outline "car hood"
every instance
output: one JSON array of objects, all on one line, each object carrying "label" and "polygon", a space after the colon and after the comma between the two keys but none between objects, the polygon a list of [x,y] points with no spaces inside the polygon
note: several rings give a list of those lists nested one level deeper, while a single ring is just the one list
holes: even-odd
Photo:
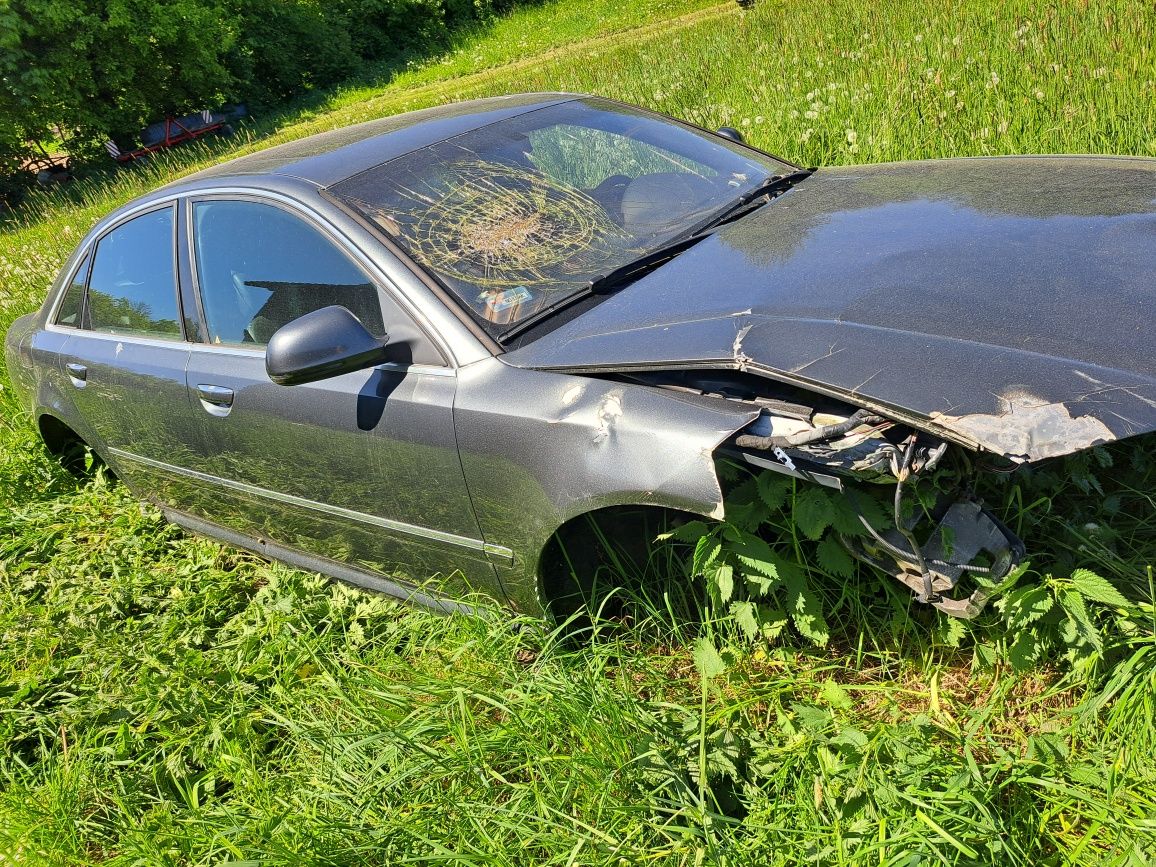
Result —
[{"label": "car hood", "polygon": [[516,366],[591,372],[686,367],[730,368],[750,371],[875,408],[970,446],[1026,461],[1049,457],[1156,429],[1156,369],[1152,337],[1156,319],[1156,160],[1085,157],[1034,157],[945,160],[822,169],[759,211],[725,227],[653,273],[504,358]]}]

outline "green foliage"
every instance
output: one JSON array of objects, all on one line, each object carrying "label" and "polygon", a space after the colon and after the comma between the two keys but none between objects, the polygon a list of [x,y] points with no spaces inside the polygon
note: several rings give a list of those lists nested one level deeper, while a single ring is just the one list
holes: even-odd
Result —
[{"label": "green foliage", "polygon": [[0,10],[0,34],[0,116],[7,117],[23,141],[50,138],[52,127],[59,127],[72,140],[72,130],[78,131],[76,145],[108,136],[130,133],[169,112],[197,109],[220,102],[236,81],[224,60],[237,38],[241,22],[213,0],[16,0]]},{"label": "green foliage", "polygon": [[[1086,568],[1079,568],[1066,578],[1045,576],[1042,583],[1011,589],[994,604],[1002,615],[1001,627],[1007,631],[1002,643],[1008,660],[1016,670],[1027,670],[1050,658],[1059,657],[1078,668],[1088,669],[1103,662],[1106,648],[1117,650],[1126,645],[1127,635],[1132,632],[1131,618],[1141,615],[1145,607],[1128,600],[1109,581]],[[1026,570],[1019,570],[1020,574],[1012,576],[1001,589],[1012,587]]]},{"label": "green foliage", "polygon": [[[715,613],[726,613],[748,641],[777,639],[788,619],[800,635],[822,647],[831,637],[820,592],[814,585],[815,580],[851,578],[856,566],[837,535],[855,536],[866,533],[853,507],[844,496],[817,485],[797,486],[794,480],[784,475],[766,472],[743,479],[727,496],[728,521],[709,524],[692,520],[663,537],[694,546],[689,568],[691,575],[703,578]],[[875,499],[867,495],[857,498],[856,504],[882,525],[884,512]]]},{"label": "green foliage", "polygon": [[[782,628],[790,622],[796,633],[819,647],[831,641],[832,622],[844,619],[848,607],[884,606],[879,584],[890,580],[853,560],[842,540],[866,533],[856,511],[861,511],[879,531],[890,527],[891,486],[851,486],[845,494],[797,482],[784,475],[766,472],[753,477],[738,469],[728,497],[726,523],[687,522],[665,537],[694,551],[687,561],[688,575],[704,580],[714,618],[727,623],[735,639],[754,647],[783,639]],[[1003,661],[1020,672],[1060,661],[1076,670],[1089,672],[1126,651],[1137,620],[1153,609],[1151,597],[1130,598],[1090,566],[1065,559],[1043,573],[1024,563],[996,585],[979,578],[974,582],[988,592],[990,610],[977,621],[967,623],[935,614],[933,630],[944,646],[958,648],[973,643],[978,664],[989,667]],[[1139,494],[1146,489],[1135,481],[1156,475],[1145,441],[1082,453],[1009,479],[987,475],[975,479],[990,498],[1022,503],[1025,493],[1047,485],[1059,496],[1066,478],[1081,496],[1093,497],[1099,510],[1105,498],[1122,505],[1129,491]],[[1082,498],[1050,500],[1051,515],[1021,513],[1018,521],[1031,549],[1045,546],[1049,531],[1077,526],[1089,505]],[[938,490],[955,486],[954,473],[909,486],[913,501],[929,509]],[[890,589],[910,606],[910,595],[895,582]],[[853,597],[832,590],[848,583],[855,588]],[[1120,469],[1126,467],[1127,488],[1122,490]]]},{"label": "green foliage", "polygon": [[51,138],[59,129],[74,156],[101,153],[100,144],[107,136],[128,144],[147,123],[239,99],[268,104],[284,101],[311,88],[342,80],[369,61],[398,60],[409,51],[423,54],[448,44],[453,27],[489,18],[505,5],[499,0],[342,0],[333,4],[319,0],[13,0],[0,10],[0,163],[30,153],[28,143]]}]

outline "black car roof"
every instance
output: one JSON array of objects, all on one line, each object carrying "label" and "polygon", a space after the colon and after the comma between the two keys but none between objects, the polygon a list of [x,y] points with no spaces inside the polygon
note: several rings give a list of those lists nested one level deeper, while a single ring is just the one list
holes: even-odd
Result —
[{"label": "black car roof", "polygon": [[577,99],[575,94],[531,93],[474,100],[405,113],[321,133],[273,147],[214,166],[181,179],[174,186],[210,179],[273,174],[294,177],[327,187],[358,173],[415,150],[489,124],[541,108]]}]

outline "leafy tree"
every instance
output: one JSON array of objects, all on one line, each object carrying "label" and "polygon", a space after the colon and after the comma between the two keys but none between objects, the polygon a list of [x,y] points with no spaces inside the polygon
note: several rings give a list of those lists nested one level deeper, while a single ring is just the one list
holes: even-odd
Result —
[{"label": "leafy tree", "polygon": [[184,114],[233,99],[279,102],[312,87],[329,84],[349,76],[362,62],[384,60],[410,50],[424,51],[447,42],[451,28],[467,21],[487,17],[505,2],[492,0],[0,0],[0,176],[11,176],[31,150],[29,143],[61,136],[75,157],[99,153],[104,138],[129,142],[142,127],[167,115]]},{"label": "leafy tree", "polygon": [[60,129],[71,145],[99,143],[104,137],[128,134],[165,113],[188,111],[223,98],[236,82],[224,60],[239,34],[239,21],[213,0],[13,0],[0,8],[0,112],[25,140],[46,138],[54,127]]}]

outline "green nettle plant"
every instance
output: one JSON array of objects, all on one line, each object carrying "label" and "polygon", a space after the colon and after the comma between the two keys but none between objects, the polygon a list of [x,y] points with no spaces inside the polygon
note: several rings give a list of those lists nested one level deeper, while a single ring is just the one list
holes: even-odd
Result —
[{"label": "green nettle plant", "polygon": [[[851,501],[816,485],[795,486],[793,478],[766,472],[739,482],[727,495],[727,521],[709,524],[692,520],[663,537],[693,545],[690,572],[705,579],[709,602],[716,613],[725,613],[745,640],[776,639],[790,621],[800,634],[818,645],[825,645],[831,637],[822,602],[814,584],[820,574],[836,580],[852,578],[856,565],[837,535],[857,536],[866,533]],[[885,522],[884,511],[876,499],[864,495],[857,503],[877,526]]]},{"label": "green nettle plant", "polygon": [[[988,609],[975,621],[962,621],[927,609],[927,618],[939,644],[956,648],[972,644],[977,664],[988,668],[1004,660],[1019,671],[1056,659],[1078,669],[1091,668],[1128,647],[1130,638],[1151,627],[1152,566],[1140,567],[1121,542],[1131,541],[1129,528],[1109,530],[1089,517],[1125,513],[1128,500],[1140,499],[1150,513],[1151,499],[1143,482],[1151,473],[1152,460],[1142,445],[1102,448],[1008,476],[980,476],[977,491],[1027,538],[1030,558],[996,583],[977,575],[971,579],[989,593]],[[847,542],[867,535],[860,516],[882,531],[894,525],[891,486],[860,485],[838,492],[773,473],[754,474],[729,466],[725,522],[689,521],[660,538],[687,545],[687,571],[704,582],[711,617],[740,645],[776,641],[789,626],[814,645],[826,646],[832,637],[831,617],[848,607],[873,605],[904,610],[909,593],[898,583],[858,563],[848,551]],[[947,470],[912,487],[904,519],[917,509],[930,512],[940,493],[960,485],[960,471]],[[1071,539],[1071,548],[1033,549],[1032,538]],[[1132,600],[1100,571],[1108,571],[1121,584],[1136,591]],[[855,582],[853,593],[835,593],[833,589]]]}]

